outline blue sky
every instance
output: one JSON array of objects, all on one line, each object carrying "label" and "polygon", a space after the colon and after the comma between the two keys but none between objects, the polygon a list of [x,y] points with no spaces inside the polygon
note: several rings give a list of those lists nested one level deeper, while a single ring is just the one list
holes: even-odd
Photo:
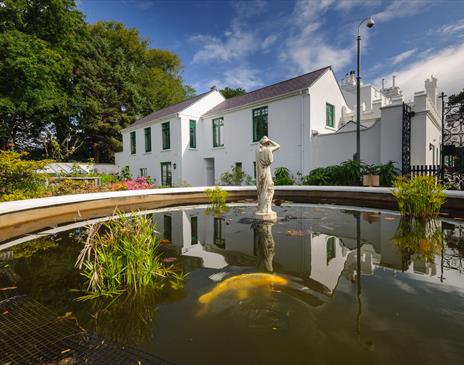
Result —
[{"label": "blue sky", "polygon": [[438,78],[439,89],[449,94],[464,89],[464,0],[435,1],[395,0],[296,0],[199,1],[111,0],[79,0],[78,7],[86,16],[88,22],[93,23],[99,20],[117,20],[129,27],[137,28],[143,37],[149,40],[152,47],[172,50],[180,56],[184,67],[182,77],[200,93],[207,90],[211,85],[237,87],[243,87],[248,91],[332,64],[338,78],[355,68],[356,54],[355,34],[358,22],[371,14],[377,23],[373,29],[362,28],[362,74],[364,82],[379,85],[382,77],[386,78],[386,86],[390,86],[392,74],[397,76],[397,82],[408,98],[415,91],[423,90],[423,81],[432,74]]}]

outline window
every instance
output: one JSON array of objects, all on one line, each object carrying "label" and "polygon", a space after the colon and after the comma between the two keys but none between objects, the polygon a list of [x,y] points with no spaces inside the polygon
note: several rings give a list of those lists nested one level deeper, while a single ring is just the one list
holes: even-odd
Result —
[{"label": "window", "polygon": [[190,124],[189,128],[190,132],[190,142],[189,144],[190,148],[196,148],[196,121],[194,120],[190,120]]},{"label": "window", "polygon": [[161,165],[161,185],[164,186],[172,186],[172,179],[171,166],[171,162],[162,162]]},{"label": "window", "polygon": [[198,217],[194,216],[192,216],[190,221],[191,223],[191,244],[193,245],[198,244]]},{"label": "window", "polygon": [[335,237],[330,237],[327,239],[326,246],[327,260],[326,264],[328,265],[330,260],[334,258],[335,258],[336,254],[335,243]]},{"label": "window", "polygon": [[151,144],[151,127],[149,127],[144,129],[145,145],[145,152],[151,152],[152,149]]},{"label": "window", "polygon": [[162,149],[165,150],[170,149],[170,122],[167,122],[162,124]]},{"label": "window", "polygon": [[146,177],[148,176],[147,172],[147,168],[140,168],[140,176],[142,177]]},{"label": "window", "polygon": [[253,122],[253,142],[257,142],[264,136],[268,136],[268,106],[252,110]]},{"label": "window", "polygon": [[218,118],[213,120],[213,147],[220,147],[224,145],[223,142],[223,130],[222,132],[223,126],[223,118]]},{"label": "window", "polygon": [[172,240],[172,217],[169,215],[164,215],[164,222],[163,238],[171,242]]},{"label": "window", "polygon": [[334,128],[335,124],[334,123],[335,118],[334,111],[334,106],[328,103],[326,103],[326,127],[329,127]]},{"label": "window", "polygon": [[242,162],[237,162],[236,161],[235,166],[237,170],[239,169],[242,170]]},{"label": "window", "polygon": [[214,218],[214,244],[219,247],[221,248],[225,248],[225,240],[223,234],[223,224],[224,218]]},{"label": "window", "polygon": [[131,154],[136,154],[136,133],[137,132],[133,131],[131,132],[130,133],[130,148]]}]

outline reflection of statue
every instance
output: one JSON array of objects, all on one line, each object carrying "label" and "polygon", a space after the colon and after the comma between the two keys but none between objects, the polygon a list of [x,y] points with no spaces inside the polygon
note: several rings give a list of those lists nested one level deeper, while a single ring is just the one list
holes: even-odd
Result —
[{"label": "reflection of statue", "polygon": [[275,252],[275,244],[274,239],[272,233],[272,229],[273,223],[269,222],[259,222],[256,226],[255,230],[255,234],[257,246],[258,262],[258,269],[262,269],[269,272],[273,272],[273,259]]},{"label": "reflection of statue", "polygon": [[272,211],[271,206],[274,193],[274,185],[270,168],[273,161],[273,152],[279,149],[280,145],[265,136],[259,141],[259,146],[256,152],[256,160],[257,178],[256,182],[258,198],[258,205],[256,215],[259,219],[270,221],[275,221],[277,217],[276,213]]}]

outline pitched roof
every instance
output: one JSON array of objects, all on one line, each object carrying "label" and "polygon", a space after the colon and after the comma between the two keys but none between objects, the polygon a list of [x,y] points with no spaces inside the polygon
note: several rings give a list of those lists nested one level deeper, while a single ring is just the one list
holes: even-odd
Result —
[{"label": "pitched roof", "polygon": [[206,113],[207,115],[214,114],[227,110],[239,107],[243,105],[259,102],[259,101],[283,95],[295,91],[307,88],[313,84],[318,78],[328,70],[332,68],[329,66],[297,77],[274,84],[242,95],[227,99],[210,110]]},{"label": "pitched roof", "polygon": [[215,90],[211,90],[204,93],[193,97],[176,104],[167,107],[154,112],[138,120],[128,127],[132,127],[140,125],[150,121],[161,119],[170,115],[180,112],[193,104],[208,94]]}]

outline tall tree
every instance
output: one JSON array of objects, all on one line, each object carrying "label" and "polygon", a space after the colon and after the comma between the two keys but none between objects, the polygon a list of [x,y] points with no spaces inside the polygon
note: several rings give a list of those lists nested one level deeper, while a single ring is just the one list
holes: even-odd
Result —
[{"label": "tall tree", "polygon": [[219,90],[226,99],[241,95],[246,94],[246,90],[242,88],[236,88],[224,87],[226,88]]},{"label": "tall tree", "polygon": [[77,73],[79,81],[76,89],[79,101],[82,108],[80,122],[85,141],[87,157],[92,157],[98,162],[111,162],[115,152],[121,149],[120,131],[138,118],[153,111],[183,100],[187,97],[190,90],[184,86],[180,74],[181,63],[177,56],[170,52],[147,48],[149,43],[141,38],[137,30],[125,28],[123,24],[115,22],[99,22],[89,27],[90,35],[86,41],[85,54],[78,62]]},{"label": "tall tree", "polygon": [[181,62],[175,54],[166,50],[150,49],[147,41],[142,39],[137,30],[125,28],[123,24],[115,22],[101,22],[91,25],[85,23],[83,15],[78,11],[74,0],[3,0],[0,12],[0,149],[10,148],[34,150],[39,153],[66,159],[83,159],[92,157],[98,161],[112,161],[114,152],[121,148],[120,130],[143,115],[183,100],[193,93],[193,89],[183,83],[181,76]]}]

